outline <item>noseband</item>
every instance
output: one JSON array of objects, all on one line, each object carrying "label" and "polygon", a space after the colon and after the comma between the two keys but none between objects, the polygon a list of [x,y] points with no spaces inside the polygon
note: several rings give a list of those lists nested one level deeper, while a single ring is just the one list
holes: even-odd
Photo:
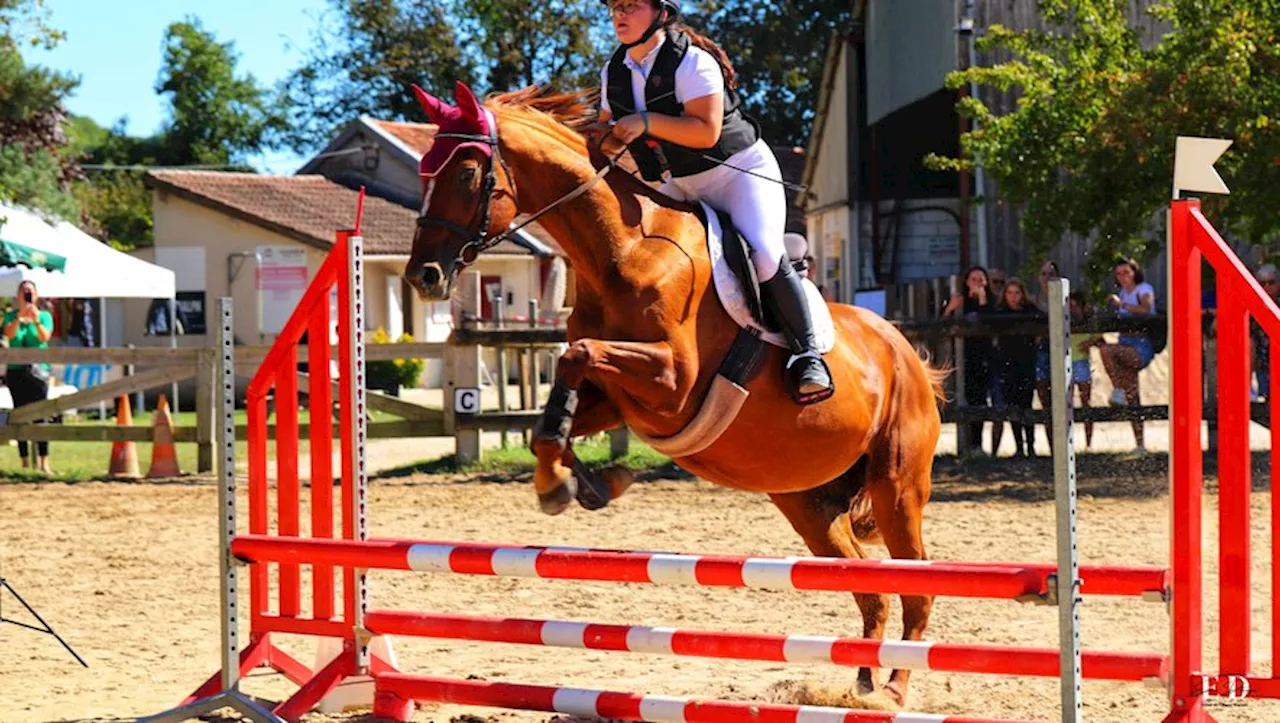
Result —
[{"label": "noseband", "polygon": [[573,190],[530,216],[518,225],[511,227],[492,237],[486,237],[491,214],[491,206],[497,183],[495,157],[502,166],[514,187],[514,178],[500,151],[496,119],[490,121],[489,135],[454,133],[437,133],[434,138],[447,138],[488,144],[492,150],[481,186],[481,200],[472,216],[473,222],[479,217],[479,224],[472,230],[449,221],[428,215],[425,207],[417,219],[419,229],[434,227],[443,228],[458,238],[466,240],[455,259],[455,269],[462,269],[474,263],[481,253],[512,237],[515,233],[557,207],[583,194],[615,167],[625,148],[616,155],[608,158],[608,163],[598,170],[596,174]]}]

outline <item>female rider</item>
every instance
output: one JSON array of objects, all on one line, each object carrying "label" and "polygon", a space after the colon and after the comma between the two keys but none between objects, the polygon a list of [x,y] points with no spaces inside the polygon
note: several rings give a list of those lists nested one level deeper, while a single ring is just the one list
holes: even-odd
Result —
[{"label": "female rider", "polygon": [[628,147],[646,181],[666,180],[660,191],[682,201],[701,201],[728,214],[753,251],[752,259],[766,304],[779,323],[793,353],[785,364],[785,378],[794,399],[804,405],[827,399],[833,390],[828,370],[816,348],[813,326],[801,278],[788,260],[784,242],[786,203],[779,164],[755,123],[740,108],[736,73],[724,51],[714,42],[680,24],[679,0],[607,0],[619,46],[602,72],[602,121],[616,120],[612,133]]}]

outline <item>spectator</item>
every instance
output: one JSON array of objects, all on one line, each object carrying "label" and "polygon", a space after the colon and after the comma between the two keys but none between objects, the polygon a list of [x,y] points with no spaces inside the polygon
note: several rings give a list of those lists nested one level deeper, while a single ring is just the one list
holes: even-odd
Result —
[{"label": "spectator", "polygon": [[990,288],[995,294],[995,299],[997,303],[1002,303],[1004,296],[1004,289],[1006,285],[1008,277],[1007,273],[1003,270],[998,268],[993,268],[989,270]]},{"label": "spectator", "polygon": [[818,290],[825,301],[831,302],[835,299],[829,289],[822,283],[820,278],[817,274],[817,270],[815,258],[808,250],[808,242],[805,236],[792,232],[784,233],[784,242],[790,258],[799,258],[803,260],[794,264],[803,277],[811,281]]},{"label": "spectator", "polygon": [[[1003,296],[1007,281],[1007,274],[1004,270],[997,268],[992,268],[989,273],[994,302],[992,311],[996,313],[1003,304]],[[1003,375],[993,368],[990,383],[990,395],[992,407],[1001,408],[1006,405],[1006,400]],[[999,447],[997,434],[1002,433],[1003,425],[995,425],[993,429],[993,446],[991,452],[992,457],[997,455]],[[991,340],[993,354],[997,352],[997,343],[994,336]]]},{"label": "spectator", "polygon": [[[1008,408],[1030,411],[1035,393],[1036,373],[1037,339],[1036,334],[1002,334],[999,338],[999,369],[995,372],[1002,376]],[[1006,283],[1000,314],[1017,324],[1045,317],[1030,299],[1022,282],[1014,277]],[[1035,425],[1011,421],[1015,445],[1015,456],[1024,457],[1024,439],[1026,456],[1035,457]],[[993,429],[993,450],[998,450],[1003,431],[1003,423],[998,421]]]},{"label": "spectator", "polygon": [[[1118,343],[1101,345],[1100,349],[1104,367],[1114,387],[1110,402],[1116,406],[1136,406],[1140,405],[1139,372],[1150,364],[1154,356],[1152,342],[1145,332],[1128,332],[1120,334]],[[1114,272],[1119,292],[1108,297],[1108,303],[1120,318],[1148,317],[1154,313],[1156,304],[1154,288],[1146,282],[1140,266],[1136,260],[1128,259],[1117,265]],[[1143,423],[1135,419],[1132,423],[1135,440],[1135,454],[1145,454]]]},{"label": "spectator", "polygon": [[80,347],[96,347],[94,328],[94,313],[92,303],[89,299],[77,299],[72,302],[71,309],[71,319],[67,336],[65,342],[67,346]]},{"label": "spectator", "polygon": [[[1251,336],[1253,351],[1254,370],[1258,381],[1258,395],[1271,401],[1273,397],[1270,374],[1269,357],[1270,338],[1255,321],[1251,319]],[[1255,278],[1267,294],[1280,306],[1280,272],[1274,264],[1264,264],[1255,273]]]},{"label": "spectator", "polygon": [[[1070,337],[1072,366],[1072,387],[1079,392],[1081,406],[1086,409],[1091,407],[1091,386],[1092,374],[1090,349],[1105,343],[1101,334],[1086,332],[1073,332]],[[1092,319],[1092,310],[1083,291],[1076,290],[1070,294],[1069,305],[1072,327],[1089,323]],[[1086,447],[1091,448],[1094,422],[1085,422]]]},{"label": "spectator", "polygon": [[[3,333],[11,348],[48,348],[48,340],[52,335],[54,326],[52,313],[39,309],[39,300],[34,282],[28,280],[21,283],[18,288],[17,308],[6,313],[3,318]],[[11,394],[15,408],[45,400],[48,396],[50,369],[49,364],[9,364],[6,382]],[[39,469],[46,474],[52,474],[49,463],[49,442],[41,441],[36,443]],[[30,466],[28,441],[19,440],[18,445],[24,469]]]},{"label": "spectator", "polygon": [[[1047,337],[1038,337],[1037,342],[1035,364],[1035,390],[1042,409],[1048,410],[1052,407],[1051,392],[1051,379],[1049,341]],[[1037,305],[1041,311],[1046,311],[1050,308],[1049,299],[1049,285],[1051,281],[1061,278],[1059,267],[1053,260],[1044,262],[1039,272],[1040,288]],[[1053,438],[1052,421],[1045,423],[1046,434],[1052,454]]]},{"label": "spectator", "polygon": [[[965,403],[971,407],[982,407],[987,406],[991,376],[992,343],[989,337],[973,336],[964,338],[964,389]],[[946,318],[962,317],[969,321],[992,313],[995,309],[995,297],[991,288],[987,272],[982,266],[974,266],[965,273],[965,294],[954,294],[944,309],[942,316]],[[969,449],[957,450],[959,455],[982,454],[982,422],[970,422],[969,427]]]},{"label": "spectator", "polygon": [[812,255],[805,255],[804,260],[806,265],[804,277],[813,282],[820,293],[823,299],[829,303],[834,301],[834,296],[828,287],[817,277],[815,260]]}]

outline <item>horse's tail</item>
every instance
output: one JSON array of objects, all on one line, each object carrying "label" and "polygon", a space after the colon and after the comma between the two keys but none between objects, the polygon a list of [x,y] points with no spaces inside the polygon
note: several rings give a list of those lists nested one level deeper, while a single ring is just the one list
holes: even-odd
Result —
[{"label": "horse's tail", "polygon": [[936,399],[944,405],[947,401],[944,385],[946,380],[954,370],[948,362],[936,366],[932,360],[932,354],[926,349],[917,348],[917,353],[923,365],[930,386]]}]

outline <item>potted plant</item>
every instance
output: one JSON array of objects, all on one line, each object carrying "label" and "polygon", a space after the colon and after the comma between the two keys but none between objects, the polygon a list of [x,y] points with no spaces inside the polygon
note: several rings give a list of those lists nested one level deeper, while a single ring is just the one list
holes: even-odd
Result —
[{"label": "potted plant", "polygon": [[[401,386],[411,387],[416,385],[425,366],[425,360],[404,358],[382,361],[370,361],[366,363],[366,388],[383,391],[391,396],[399,396]],[[385,344],[393,342],[385,329],[379,328],[370,337],[370,344]],[[402,334],[394,343],[408,343],[414,341],[410,335]]]}]

